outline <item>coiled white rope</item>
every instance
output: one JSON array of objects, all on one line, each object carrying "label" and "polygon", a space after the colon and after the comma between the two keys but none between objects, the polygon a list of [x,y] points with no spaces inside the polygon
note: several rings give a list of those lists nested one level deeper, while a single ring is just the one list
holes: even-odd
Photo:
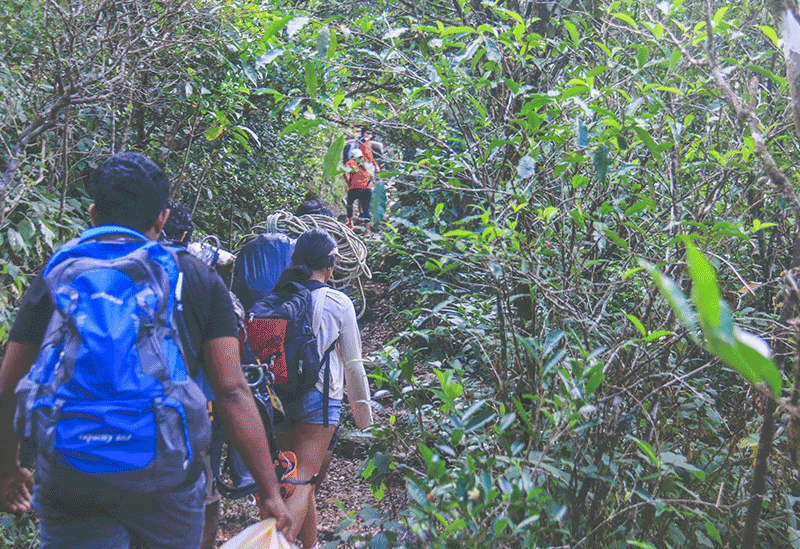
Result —
[{"label": "coiled white rope", "polygon": [[248,241],[262,233],[280,232],[292,238],[297,238],[304,232],[313,228],[323,228],[336,240],[339,252],[342,258],[337,264],[331,282],[336,286],[353,283],[357,284],[361,298],[361,306],[358,317],[362,315],[366,307],[366,301],[362,283],[362,278],[372,279],[372,273],[366,262],[367,254],[367,248],[364,242],[346,225],[329,216],[312,214],[297,216],[285,211],[279,211],[268,216],[267,220],[253,226],[250,233],[243,236],[238,245],[237,251]]}]

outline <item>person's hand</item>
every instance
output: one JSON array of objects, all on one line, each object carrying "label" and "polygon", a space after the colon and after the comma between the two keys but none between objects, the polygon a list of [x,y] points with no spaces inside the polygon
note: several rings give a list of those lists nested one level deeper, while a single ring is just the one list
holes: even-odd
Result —
[{"label": "person's hand", "polygon": [[257,497],[256,500],[259,508],[260,516],[262,520],[272,517],[276,518],[276,529],[288,538],[291,527],[292,520],[289,514],[289,511],[282,497],[277,495],[270,498],[264,497]]},{"label": "person's hand", "polygon": [[33,486],[33,482],[31,474],[29,470],[24,468],[19,468],[14,472],[0,479],[0,511],[19,513],[30,511]]}]

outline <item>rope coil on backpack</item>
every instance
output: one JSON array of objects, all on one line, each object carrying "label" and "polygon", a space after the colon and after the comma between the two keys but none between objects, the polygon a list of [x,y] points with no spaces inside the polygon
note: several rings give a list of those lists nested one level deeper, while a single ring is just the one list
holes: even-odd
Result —
[{"label": "rope coil on backpack", "polygon": [[331,281],[336,286],[346,284],[357,284],[363,306],[356,316],[361,317],[366,307],[366,301],[362,281],[363,277],[372,279],[372,272],[366,262],[367,254],[366,244],[346,225],[328,216],[312,214],[297,216],[285,211],[279,211],[270,215],[266,221],[254,225],[250,233],[244,236],[240,242],[238,248],[256,236],[263,233],[278,232],[295,239],[308,230],[315,228],[321,228],[327,230],[337,243],[338,249],[342,259],[338,262]]}]

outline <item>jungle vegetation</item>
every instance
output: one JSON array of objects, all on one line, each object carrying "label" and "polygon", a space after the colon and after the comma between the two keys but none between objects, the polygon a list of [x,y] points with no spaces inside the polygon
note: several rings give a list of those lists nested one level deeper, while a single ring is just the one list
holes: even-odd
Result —
[{"label": "jungle vegetation", "polygon": [[[374,358],[373,387],[391,391],[396,416],[375,428],[364,472],[379,500],[390,489],[404,492],[404,509],[391,517],[372,507],[353,511],[351,519],[369,523],[376,533],[365,541],[343,534],[329,547],[595,548],[800,547],[798,453],[800,208],[797,190],[800,125],[800,32],[797,3],[712,0],[550,0],[376,0],[368,1],[138,0],[9,0],[0,4],[0,336],[5,341],[22,293],[52,251],[86,225],[86,174],[113,151],[140,150],[156,158],[171,174],[174,198],[191,206],[200,233],[218,235],[229,247],[272,210],[295,207],[309,191],[336,205],[342,200],[340,153],[345,133],[365,122],[389,148],[383,179],[392,186],[375,194],[383,213],[379,238],[370,244],[371,266],[391,297],[401,330]],[[30,518],[0,515],[0,545],[36,547]],[[434,373],[435,384],[421,382],[422,371]]]}]

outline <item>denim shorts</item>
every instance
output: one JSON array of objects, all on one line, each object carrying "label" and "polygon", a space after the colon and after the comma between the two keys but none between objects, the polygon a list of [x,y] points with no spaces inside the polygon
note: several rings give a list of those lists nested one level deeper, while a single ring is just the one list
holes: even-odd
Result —
[{"label": "denim shorts", "polygon": [[[304,423],[318,425],[324,425],[323,404],[323,394],[314,386],[300,398],[291,402],[284,402],[285,418],[274,426],[276,432],[283,433],[292,431],[297,423]],[[329,426],[337,426],[340,420],[342,403],[341,399],[328,398],[328,420]]]}]

